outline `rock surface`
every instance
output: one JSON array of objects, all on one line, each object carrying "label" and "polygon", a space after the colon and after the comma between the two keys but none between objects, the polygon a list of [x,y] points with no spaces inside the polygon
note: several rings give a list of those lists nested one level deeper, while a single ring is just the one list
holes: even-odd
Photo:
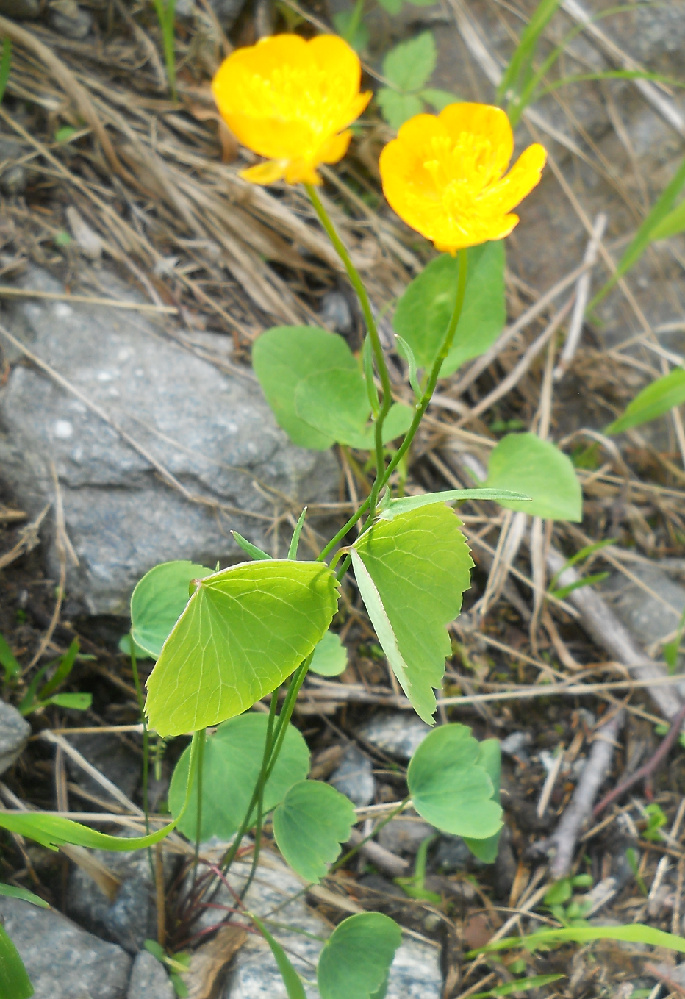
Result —
[{"label": "rock surface", "polygon": [[344,794],[358,807],[362,807],[371,803],[374,797],[375,783],[372,770],[372,763],[368,756],[359,750],[353,743],[346,748],[339,765],[329,778],[329,783],[339,791]]},{"label": "rock surface", "polygon": [[[162,561],[187,558],[212,566],[220,559],[240,553],[229,531],[234,528],[262,548],[274,547],[268,531],[289,497],[296,505],[333,498],[339,474],[332,452],[309,452],[292,446],[274,420],[250,371],[234,368],[229,374],[195,355],[141,313],[113,308],[29,299],[9,303],[2,311],[2,323],[56,374],[52,377],[28,363],[18,350],[8,351],[12,369],[0,399],[0,466],[3,478],[21,506],[32,514],[56,498],[51,463],[59,481],[66,532],[79,563],[68,562],[67,594],[80,608],[96,614],[126,615],[133,586],[148,569]],[[20,280],[23,287],[51,293],[64,293],[64,287],[43,271],[31,268]],[[112,299],[137,303],[137,295],[110,275],[103,277]],[[57,574],[58,551],[54,527],[49,548],[50,572]],[[9,344],[0,337],[3,353]]]},{"label": "rock surface", "polygon": [[16,760],[24,748],[31,730],[29,724],[16,709],[0,700],[0,774],[4,773]]},{"label": "rock surface", "polygon": [[174,989],[163,965],[151,954],[146,951],[141,951],[136,957],[133,964],[127,995],[127,999],[175,999]]},{"label": "rock surface", "polygon": [[[278,905],[277,921],[293,927],[292,931],[270,926],[270,930],[286,951],[297,972],[310,981],[315,980],[321,941],[303,935],[303,931],[320,938],[329,937],[331,927],[307,907],[302,894],[302,883],[277,859],[266,854],[266,862],[260,869],[245,899],[246,909],[258,915],[267,915]],[[232,962],[220,999],[287,999],[287,992],[268,945],[259,936],[250,934]],[[439,949],[409,938],[404,938],[391,968],[386,999],[439,999],[442,988],[442,977],[439,965]],[[238,891],[243,883],[247,865],[236,864],[228,880]],[[215,904],[233,907],[233,895],[222,885],[214,899]],[[199,921],[197,930],[215,924],[218,909],[206,911]],[[318,989],[305,986],[307,999],[318,999]]]},{"label": "rock surface", "polygon": [[685,603],[685,564],[681,562],[671,566],[666,559],[661,563],[630,563],[627,567],[633,579],[628,578],[623,573],[615,572],[602,584],[603,594],[625,626],[632,632],[640,646],[658,658],[661,654],[661,646],[678,627]]},{"label": "rock surface", "polygon": [[377,748],[404,760],[409,760],[415,751],[431,730],[429,726],[414,715],[409,715],[405,712],[389,713],[379,713],[359,729],[357,734]]},{"label": "rock surface", "polygon": [[35,990],[34,999],[122,999],[126,995],[132,959],[118,946],[103,941],[78,927],[56,911],[44,909],[14,898],[0,897],[0,917],[8,934],[17,948]]}]

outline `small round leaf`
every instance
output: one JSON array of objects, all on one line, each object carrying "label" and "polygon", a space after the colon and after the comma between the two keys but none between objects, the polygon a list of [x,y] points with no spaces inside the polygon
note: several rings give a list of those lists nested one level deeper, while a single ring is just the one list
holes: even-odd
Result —
[{"label": "small round leaf", "polygon": [[341,843],[347,840],[356,818],[354,807],[349,799],[329,785],[313,780],[306,780],[292,786],[273,815],[273,826],[275,839],[285,859],[297,873],[311,883],[316,883],[327,874],[328,867],[339,855]]},{"label": "small round leaf", "polygon": [[345,919],[335,930],[323,948],[318,962],[318,983],[321,999],[370,999],[384,995],[389,971],[396,951],[401,943],[401,930],[393,920],[381,913],[361,913]]}]

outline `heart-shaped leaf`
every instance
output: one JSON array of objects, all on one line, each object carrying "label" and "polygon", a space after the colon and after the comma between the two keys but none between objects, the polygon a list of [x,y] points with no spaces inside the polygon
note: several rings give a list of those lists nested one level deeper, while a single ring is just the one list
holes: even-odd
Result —
[{"label": "heart-shaped leaf", "polygon": [[316,883],[327,874],[328,865],[336,860],[340,851],[340,844],[347,841],[350,831],[356,820],[355,810],[350,800],[328,784],[312,780],[305,780],[292,786],[274,813],[273,820],[274,835],[279,848],[289,865],[308,882]]},{"label": "heart-shaped leaf", "polygon": [[321,563],[286,560],[262,560],[235,566],[199,580],[197,587],[163,647],[157,663],[148,680],[146,710],[151,727],[164,737],[196,731],[244,712],[266,694],[277,688],[312,651],[327,629],[337,608],[337,583],[331,570]]},{"label": "heart-shaped leaf", "polygon": [[530,433],[508,434],[500,440],[490,455],[487,478],[483,485],[491,488],[506,489],[526,494],[532,498],[527,502],[500,500],[501,505],[534,516],[555,520],[567,520],[578,523],[582,518],[582,490],[571,461],[553,444]]},{"label": "heart-shaped leaf", "polygon": [[[218,727],[215,733],[206,737],[202,760],[202,800],[200,842],[215,836],[226,841],[237,831],[244,817],[259,776],[264,750],[268,719],[266,715],[251,712],[229,720]],[[304,779],[309,771],[309,752],[302,736],[293,726],[288,725],[280,753],[265,787],[263,809],[268,812],[281,802],[291,787]],[[174,770],[169,791],[169,807],[174,818],[179,814],[185,800],[190,754],[189,746],[180,757]],[[197,829],[198,781],[192,789],[187,811],[177,826],[190,840],[195,840]]]},{"label": "heart-shaped leaf", "polygon": [[347,666],[347,652],[338,635],[329,630],[315,648],[310,665],[310,671],[322,676],[339,676]]},{"label": "heart-shaped leaf", "polygon": [[[478,765],[483,767],[491,780],[493,787],[492,801],[500,804],[501,756],[500,744],[497,739],[488,739],[480,742],[479,747]],[[473,854],[484,863],[494,863],[497,857],[500,837],[500,831],[485,839],[474,839],[470,837],[464,837],[464,841]]]},{"label": "heart-shaped leaf", "polygon": [[138,582],[131,599],[132,634],[135,642],[155,659],[159,657],[163,645],[187,605],[191,590],[192,579],[205,577],[212,574],[212,570],[189,561],[182,560],[159,564],[152,569]]},{"label": "heart-shaped leaf", "polygon": [[385,993],[388,975],[395,953],[401,942],[401,930],[393,920],[381,913],[362,913],[349,917],[339,924],[323,948],[319,959],[317,977],[321,999],[380,999]]},{"label": "heart-shaped leaf", "polygon": [[455,619],[461,609],[462,595],[469,584],[470,569],[473,564],[459,521],[453,511],[443,504],[432,504],[408,511],[388,521],[378,521],[357,540],[351,550],[355,576],[364,602],[383,650],[406,695],[421,718],[432,725],[436,703],[433,688],[441,687],[446,657],[450,654],[451,646],[446,626]]},{"label": "heart-shaped leaf", "polygon": [[482,840],[497,833],[501,827],[501,807],[495,799],[495,788],[485,768],[480,762],[480,746],[468,727],[457,724],[448,724],[438,728],[427,736],[414,753],[407,772],[407,781],[414,807],[419,814],[435,827],[451,834]]},{"label": "heart-shaped leaf", "polygon": [[[505,262],[503,241],[491,241],[467,250],[467,282],[464,302],[451,350],[441,368],[441,378],[451,374],[466,361],[482,354],[494,343],[502,331],[506,318],[504,272]],[[408,286],[397,306],[393,321],[394,330],[409,343],[419,367],[431,367],[443,342],[454,306],[458,277],[458,259],[444,253],[432,261]]]}]

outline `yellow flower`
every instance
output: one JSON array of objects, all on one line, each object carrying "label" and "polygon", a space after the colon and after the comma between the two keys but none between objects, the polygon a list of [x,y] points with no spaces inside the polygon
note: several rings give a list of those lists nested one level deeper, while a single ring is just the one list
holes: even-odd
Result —
[{"label": "yellow flower", "polygon": [[370,98],[370,93],[359,94],[361,67],[356,53],[339,37],[323,35],[307,41],[297,35],[283,34],[262,39],[256,45],[236,50],[221,64],[211,87],[221,116],[242,144],[268,160],[240,173],[244,178],[258,184],[268,184],[283,178],[289,183],[321,183],[315,168],[324,163],[335,163],[345,155],[351,136],[348,126],[362,113]]},{"label": "yellow flower", "polygon": [[502,238],[510,233],[519,220],[511,211],[538,183],[546,158],[546,150],[537,143],[526,149],[505,176],[513,151],[513,135],[507,115],[498,108],[480,104],[457,103],[448,106],[439,115],[419,114],[401,126],[397,138],[386,145],[380,156],[380,171],[385,197],[397,214],[409,225],[434,243],[437,249],[455,253],[458,249]]}]

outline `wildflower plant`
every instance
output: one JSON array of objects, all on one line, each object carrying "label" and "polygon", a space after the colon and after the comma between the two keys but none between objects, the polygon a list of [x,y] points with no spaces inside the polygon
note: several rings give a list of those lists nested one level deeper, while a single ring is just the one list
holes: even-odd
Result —
[{"label": "wildflower plant", "polygon": [[[263,825],[269,813],[274,839],[287,862],[307,883],[319,881],[338,857],[356,819],[350,800],[329,786],[309,778],[309,752],[291,719],[297,695],[310,668],[332,676],[345,668],[345,651],[329,628],[337,613],[341,586],[350,567],[386,659],[417,714],[432,726],[451,642],[447,628],[459,613],[473,562],[453,504],[472,497],[493,500],[543,516],[580,519],[580,492],[567,458],[532,435],[511,435],[495,448],[488,482],[476,488],[410,496],[395,495],[395,473],[407,455],[440,378],[492,345],[504,324],[503,239],[519,221],[513,210],[538,182],[546,155],[541,146],[530,146],[507,173],[513,149],[511,126],[501,109],[475,104],[450,104],[436,116],[420,114],[406,122],[380,156],[381,183],[391,207],[409,225],[445,252],[410,285],[394,313],[398,349],[405,360],[414,403],[397,403],[368,293],[318,194],[320,166],[341,160],[351,140],[350,128],[371,97],[360,91],[361,69],[356,53],[340,38],[281,35],[234,52],[221,65],[212,85],[219,111],[242,144],[264,160],[241,172],[246,182],[302,184],[358,295],[367,334],[358,358],[341,337],[314,326],[280,326],[259,336],[253,351],[254,370],[278,422],[297,445],[323,450],[335,443],[370,451],[372,474],[366,497],[312,561],[297,558],[305,513],[299,518],[286,558],[276,558],[235,534],[247,558],[223,571],[181,560],[154,567],[138,584],[132,598],[132,652],[140,647],[157,661],[147,683],[146,723],[163,738],[191,734],[192,742],[179,759],[168,794],[173,820],[160,830],[135,839],[107,836],[57,816],[2,812],[0,826],[55,848],[65,843],[119,850],[144,848],[163,839],[175,827],[198,842],[214,834],[229,842],[221,867],[228,868],[248,831],[255,835],[251,878],[257,866]],[[466,726],[451,722],[433,730],[414,754],[407,771],[407,796],[384,821],[410,805],[438,830],[461,836],[481,860],[494,861],[501,825],[499,744],[493,739],[478,742]],[[371,912],[348,918],[336,929],[320,955],[318,985],[322,999],[350,999],[383,994],[390,964],[400,940],[400,930],[385,916]],[[266,924],[253,920],[271,947],[291,996],[304,996],[303,985]],[[566,479],[566,500],[560,507],[517,486],[517,473],[543,493],[553,454],[557,494]],[[270,694],[268,714],[248,710]]]}]

